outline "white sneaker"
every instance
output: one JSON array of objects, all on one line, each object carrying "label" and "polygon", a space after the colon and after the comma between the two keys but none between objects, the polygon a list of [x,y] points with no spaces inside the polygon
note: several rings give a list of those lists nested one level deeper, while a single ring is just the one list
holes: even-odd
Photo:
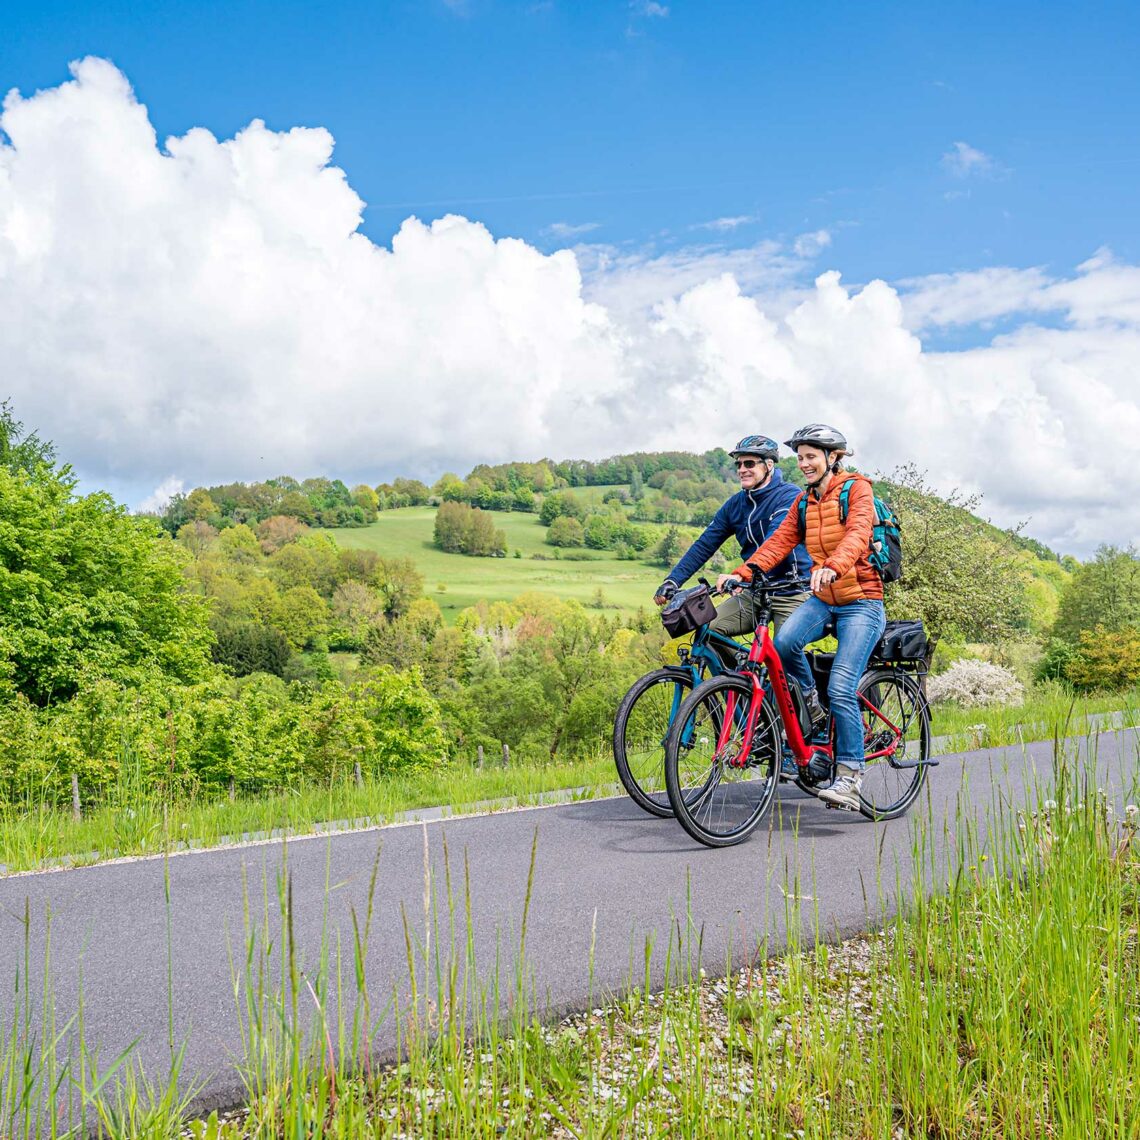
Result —
[{"label": "white sneaker", "polygon": [[861,773],[847,768],[844,774],[839,776],[831,786],[819,792],[818,798],[829,807],[838,807],[857,812],[860,808],[859,794],[861,789],[862,777]]}]

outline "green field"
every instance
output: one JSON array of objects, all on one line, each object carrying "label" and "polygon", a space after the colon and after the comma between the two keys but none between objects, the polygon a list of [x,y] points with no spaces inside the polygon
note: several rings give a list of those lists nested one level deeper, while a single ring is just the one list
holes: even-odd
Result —
[{"label": "green field", "polygon": [[510,600],[525,592],[535,591],[593,606],[600,588],[607,611],[627,614],[652,605],[652,593],[663,577],[663,569],[642,561],[625,561],[606,556],[609,552],[580,550],[572,553],[590,560],[574,560],[545,543],[547,530],[533,513],[490,512],[507,537],[507,558],[474,557],[441,552],[432,543],[435,507],[414,507],[382,512],[376,523],[364,528],[327,530],[340,546],[372,550],[384,557],[402,556],[412,558],[425,578],[425,594],[440,605],[447,623],[453,623],[459,611],[481,600]]}]

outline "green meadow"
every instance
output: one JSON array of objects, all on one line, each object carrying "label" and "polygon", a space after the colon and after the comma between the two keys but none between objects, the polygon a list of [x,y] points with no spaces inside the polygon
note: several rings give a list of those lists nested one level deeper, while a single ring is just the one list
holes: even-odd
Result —
[{"label": "green meadow", "polygon": [[[425,594],[439,605],[449,625],[461,610],[480,601],[510,600],[530,590],[596,607],[600,588],[604,609],[628,614],[652,605],[652,594],[665,571],[644,561],[618,560],[605,551],[581,550],[566,552],[545,543],[547,530],[533,513],[491,512],[496,526],[506,533],[508,555],[504,558],[475,557],[442,552],[433,545],[434,507],[412,507],[382,512],[375,523],[364,528],[326,530],[340,546],[372,550],[384,557],[409,557],[425,577]],[[597,494],[599,501],[604,488],[574,489],[584,501]],[[659,533],[664,527],[641,524]]]}]

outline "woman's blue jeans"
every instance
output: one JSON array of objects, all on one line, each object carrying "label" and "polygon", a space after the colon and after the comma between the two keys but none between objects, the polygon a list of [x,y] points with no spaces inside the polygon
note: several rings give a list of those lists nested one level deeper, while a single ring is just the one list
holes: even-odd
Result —
[{"label": "woman's blue jeans", "polygon": [[775,638],[775,646],[787,673],[797,681],[805,693],[815,688],[815,681],[804,653],[805,646],[819,638],[827,625],[833,621],[838,644],[828,682],[828,697],[836,728],[836,762],[861,772],[864,767],[863,723],[856,692],[858,682],[866,668],[870,655],[885,630],[885,613],[882,601],[875,599],[860,599],[844,605],[828,605],[813,595],[795,610],[785,622]]}]

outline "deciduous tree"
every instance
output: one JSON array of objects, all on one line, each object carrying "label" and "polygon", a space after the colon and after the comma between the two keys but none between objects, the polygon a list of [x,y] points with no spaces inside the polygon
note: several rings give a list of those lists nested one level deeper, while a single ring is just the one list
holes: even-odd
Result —
[{"label": "deciduous tree", "polygon": [[944,499],[934,494],[926,484],[923,474],[913,467],[898,469],[889,480],[888,500],[899,518],[904,552],[903,578],[886,590],[888,616],[899,618],[921,618],[934,636],[957,635],[974,640],[993,640],[1027,624],[1028,616],[1024,583],[1016,550],[1005,538],[973,514],[980,506],[980,497],[952,493]]},{"label": "deciduous tree", "polygon": [[150,669],[176,679],[191,680],[208,673],[211,640],[205,600],[186,590],[181,568],[187,556],[148,519],[132,517],[104,493],[78,497],[70,470],[37,461],[32,471],[0,465],[0,651],[3,662],[0,673],[15,690],[40,706],[71,698],[85,679],[124,679]]},{"label": "deciduous tree", "polygon": [[1052,636],[1076,642],[1082,632],[1100,627],[1113,633],[1140,626],[1140,558],[1133,549],[1101,546],[1092,561],[1079,567],[1063,590]]}]

